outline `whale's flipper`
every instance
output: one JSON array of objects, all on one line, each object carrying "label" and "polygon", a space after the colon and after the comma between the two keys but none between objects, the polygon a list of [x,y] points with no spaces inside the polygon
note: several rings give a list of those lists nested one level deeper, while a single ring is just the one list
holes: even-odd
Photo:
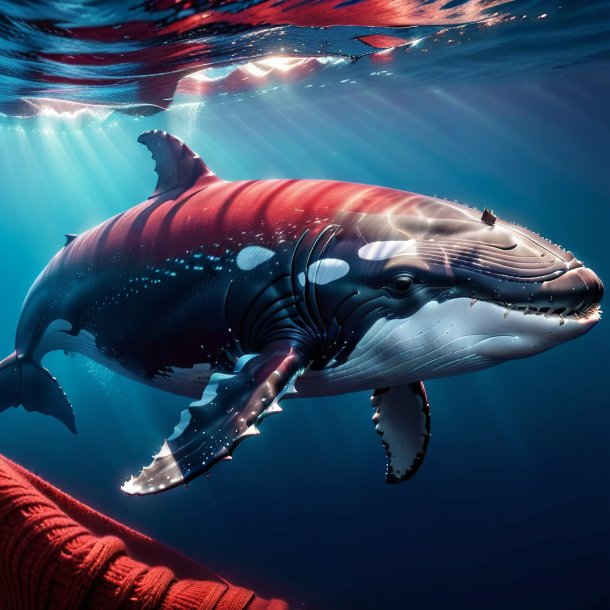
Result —
[{"label": "whale's flipper", "polygon": [[192,403],[188,409],[183,411],[180,423],[175,427],[173,435],[165,442],[151,464],[122,486],[122,491],[130,495],[145,495],[166,490],[188,481],[210,470],[214,464],[224,459],[230,459],[235,447],[247,437],[259,434],[258,425],[265,416],[282,411],[277,402],[287,393],[294,391],[294,383],[308,365],[308,361],[296,348],[282,344],[268,346],[261,354],[243,356],[238,361],[232,374],[213,373],[200,400]]},{"label": "whale's flipper", "polygon": [[62,389],[50,372],[38,364],[28,359],[18,358],[14,353],[0,362],[0,412],[12,406],[22,405],[27,411],[35,411],[55,417],[68,427],[72,432],[76,432],[73,409]]},{"label": "whale's flipper", "polygon": [[407,480],[412,477],[419,468],[425,456],[430,438],[430,409],[423,383],[419,382],[406,385],[375,390],[371,399],[372,404],[376,409],[373,419],[376,431],[380,434],[387,453],[386,483],[397,483]]},{"label": "whale's flipper", "polygon": [[137,140],[147,147],[156,163],[155,170],[158,175],[156,188],[149,198],[154,198],[174,190],[178,194],[189,189],[200,179],[218,180],[213,173],[205,164],[198,155],[182,142],[167,132],[155,130],[142,133]]}]

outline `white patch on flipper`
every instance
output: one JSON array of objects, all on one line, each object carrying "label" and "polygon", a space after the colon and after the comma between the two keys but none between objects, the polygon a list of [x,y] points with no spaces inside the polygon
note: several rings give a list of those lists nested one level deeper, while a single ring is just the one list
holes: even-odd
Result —
[{"label": "white patch on flipper", "polygon": [[327,258],[314,262],[308,269],[307,277],[310,282],[319,285],[325,285],[343,277],[349,272],[349,265],[345,260],[331,258]]},{"label": "white patch on flipper", "polygon": [[237,265],[242,271],[250,271],[272,258],[276,254],[272,250],[258,246],[247,246],[239,252],[236,259]]},{"label": "white patch on flipper", "polygon": [[234,366],[234,373],[237,373],[241,371],[247,363],[249,361],[259,355],[260,354],[247,354],[240,356]]},{"label": "white patch on flipper", "polygon": [[262,421],[271,415],[277,414],[282,412],[283,410],[277,402],[273,402],[270,406],[261,413],[257,419],[257,423]]},{"label": "white patch on flipper", "polygon": [[306,278],[305,274],[302,272],[300,272],[297,277],[299,284],[303,287],[305,286]]},{"label": "white patch on flipper", "polygon": [[220,382],[234,377],[235,375],[216,372],[211,376],[209,381],[205,388],[200,400],[190,403],[189,407],[202,407],[208,405],[216,398],[217,394],[218,383]]},{"label": "white patch on flipper", "polygon": [[190,422],[191,418],[190,410],[186,409],[181,412],[180,420],[179,423],[175,426],[172,434],[168,440],[172,441],[178,438],[184,431]]},{"label": "white patch on flipper", "polygon": [[[257,356],[257,354],[247,354],[241,356],[237,361],[234,368],[234,373],[231,374],[216,372],[211,375],[202,393],[201,399],[190,403],[189,407],[205,407],[211,403],[217,396],[218,383],[232,378],[241,371],[248,361]],[[191,421],[191,412],[187,409],[182,411],[179,423],[176,425],[172,434],[169,438],[170,441],[176,440],[184,431]]]},{"label": "white patch on flipper", "polygon": [[156,457],[167,457],[171,455],[171,451],[167,443],[167,441],[165,441],[161,449],[157,454]]},{"label": "white patch on flipper", "polygon": [[429,440],[429,408],[425,399],[425,393],[416,386],[405,385],[391,388],[385,391],[377,391],[372,398],[372,403],[376,408],[376,412],[373,418],[376,430],[381,436],[386,449],[388,460],[387,480],[394,483],[405,480],[414,474],[423,460]]},{"label": "white patch on flipper", "polygon": [[416,255],[415,245],[416,241],[412,239],[408,240],[388,241],[377,241],[369,243],[359,249],[358,254],[361,259],[373,261],[386,260],[392,257],[410,255]]},{"label": "white patch on flipper", "polygon": [[242,433],[235,437],[235,441],[240,441],[248,437],[260,435],[260,431],[256,425],[257,424],[252,424],[243,431]]},{"label": "white patch on flipper", "polygon": [[166,441],[165,442],[159,452],[155,455],[151,464],[143,469],[137,477],[133,476],[121,486],[121,490],[128,495],[142,495],[159,492],[168,487],[172,487],[184,480],[182,473]]}]

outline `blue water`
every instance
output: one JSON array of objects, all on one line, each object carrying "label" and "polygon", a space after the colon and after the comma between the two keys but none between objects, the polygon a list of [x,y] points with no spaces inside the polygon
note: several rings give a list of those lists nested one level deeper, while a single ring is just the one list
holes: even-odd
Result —
[{"label": "blue water", "polygon": [[[178,420],[186,400],[126,380],[79,356],[49,355],[44,362],[59,379],[75,408],[79,434],[74,436],[48,417],[14,408],[0,415],[0,450],[98,509],[198,559],[236,583],[289,600],[293,608],[369,610],[600,609],[610,607],[610,402],[608,390],[610,326],[605,319],[587,335],[529,360],[514,361],[486,371],[426,383],[432,409],[432,438],[425,463],[413,480],[397,487],[384,484],[385,455],[372,425],[368,394],[285,402],[284,413],[263,423],[260,436],[240,446],[234,460],[184,488],[154,497],[125,497],[118,486],[148,460]],[[0,305],[0,353],[11,353],[21,302],[39,271],[64,242],[63,233],[77,233],[146,198],[157,180],[149,154],[135,139],[145,129],[164,129],[185,140],[223,178],[311,177],[374,183],[490,207],[498,215],[534,229],[571,250],[606,281],[610,282],[610,141],[608,65],[589,49],[575,56],[570,70],[520,73],[516,64],[502,80],[436,79],[416,84],[403,63],[383,65],[394,75],[369,79],[365,86],[341,87],[335,70],[317,74],[314,87],[285,85],[271,92],[185,105],[142,119],[117,115],[86,123],[48,117],[8,119],[0,125],[1,196],[0,263],[3,290]],[[501,53],[490,57],[489,68],[504,66]],[[560,47],[564,28],[557,28]]]}]

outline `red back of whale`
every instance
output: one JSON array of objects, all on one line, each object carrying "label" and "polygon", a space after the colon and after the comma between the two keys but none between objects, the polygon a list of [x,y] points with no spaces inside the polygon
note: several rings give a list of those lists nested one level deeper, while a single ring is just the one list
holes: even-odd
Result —
[{"label": "red back of whale", "polygon": [[406,209],[417,204],[423,197],[391,189],[351,183],[320,180],[257,180],[226,182],[206,173],[192,187],[169,198],[160,195],[140,204],[88,231],[79,237],[65,254],[64,261],[92,261],[125,254],[163,259],[183,255],[186,251],[203,246],[212,250],[219,244],[241,246],[256,238],[257,243],[273,246],[281,241],[298,239],[305,228],[315,231],[336,221],[338,215],[345,212],[375,214],[383,214],[397,208]]}]

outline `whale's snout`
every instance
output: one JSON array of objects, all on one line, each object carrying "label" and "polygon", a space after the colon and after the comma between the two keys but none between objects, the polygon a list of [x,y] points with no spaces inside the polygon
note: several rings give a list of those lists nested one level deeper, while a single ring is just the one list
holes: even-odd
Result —
[{"label": "whale's snout", "polygon": [[590,269],[585,266],[571,269],[559,277],[542,284],[536,299],[536,304],[541,303],[553,313],[558,313],[566,315],[585,315],[593,310],[601,302],[604,292],[603,284],[597,275]]}]

